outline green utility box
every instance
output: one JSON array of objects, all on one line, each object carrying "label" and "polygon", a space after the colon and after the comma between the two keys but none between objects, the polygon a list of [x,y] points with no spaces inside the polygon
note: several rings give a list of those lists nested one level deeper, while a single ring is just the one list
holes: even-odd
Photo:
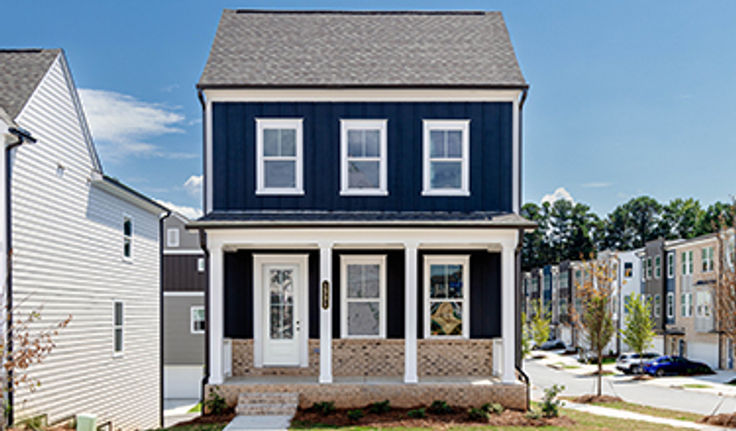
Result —
[{"label": "green utility box", "polygon": [[76,431],[96,431],[96,416],[88,414],[81,414],[77,415],[76,422]]}]

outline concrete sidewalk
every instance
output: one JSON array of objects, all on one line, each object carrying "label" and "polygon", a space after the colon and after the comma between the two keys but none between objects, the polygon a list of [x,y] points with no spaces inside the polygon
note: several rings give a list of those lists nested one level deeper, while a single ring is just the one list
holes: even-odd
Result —
[{"label": "concrete sidewalk", "polygon": [[198,404],[199,400],[195,399],[164,399],[164,427],[168,427],[178,423],[190,420],[200,415],[200,413],[189,413],[189,411]]},{"label": "concrete sidewalk", "polygon": [[574,403],[566,401],[563,408],[566,408],[591,414],[627,420],[633,420],[658,424],[681,428],[703,430],[724,430],[729,428],[706,425],[687,421],[658,417],[617,409],[591,405]]},{"label": "concrete sidewalk", "polygon": [[293,416],[267,416],[269,415],[260,416],[238,415],[224,428],[224,431],[287,431]]}]

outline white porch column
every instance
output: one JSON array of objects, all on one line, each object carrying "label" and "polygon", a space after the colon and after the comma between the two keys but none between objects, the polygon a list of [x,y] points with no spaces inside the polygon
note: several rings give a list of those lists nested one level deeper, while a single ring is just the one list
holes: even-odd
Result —
[{"label": "white porch column", "polygon": [[417,362],[417,259],[417,243],[405,243],[405,354],[405,365],[404,383],[418,383]]},{"label": "white porch column", "polygon": [[209,384],[219,384],[224,382],[224,304],[223,285],[224,281],[223,272],[224,271],[222,246],[218,245],[214,247],[210,247],[210,260],[209,270],[210,274],[209,311]]},{"label": "white porch column", "polygon": [[320,368],[319,383],[332,383],[332,303],[335,290],[332,281],[332,243],[320,243],[320,351]]},{"label": "white porch column", "polygon": [[515,261],[515,245],[504,244],[501,255],[501,265],[502,279],[501,283],[502,299],[502,338],[503,344],[502,353],[503,357],[501,378],[503,383],[516,383],[515,370],[515,353],[516,349],[515,330]]}]

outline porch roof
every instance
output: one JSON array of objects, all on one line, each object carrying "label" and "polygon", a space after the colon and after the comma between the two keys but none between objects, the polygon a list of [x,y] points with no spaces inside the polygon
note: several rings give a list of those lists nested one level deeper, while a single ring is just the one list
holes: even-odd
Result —
[{"label": "porch roof", "polygon": [[187,228],[218,228],[257,227],[281,225],[288,226],[354,226],[363,227],[399,225],[403,227],[442,227],[475,226],[487,228],[522,229],[534,229],[536,224],[515,213],[477,211],[471,212],[436,211],[332,211],[310,210],[258,210],[256,211],[214,211],[195,221],[188,224]]}]

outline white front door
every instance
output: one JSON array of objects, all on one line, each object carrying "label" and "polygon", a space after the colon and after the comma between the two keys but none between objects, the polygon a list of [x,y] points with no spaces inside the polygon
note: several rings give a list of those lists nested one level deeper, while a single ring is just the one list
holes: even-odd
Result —
[{"label": "white front door", "polygon": [[261,342],[262,366],[298,366],[306,363],[306,308],[307,272],[306,256],[278,255],[261,256],[254,258],[256,279],[254,285],[254,291],[260,293],[260,309],[260,320],[261,334]]}]

